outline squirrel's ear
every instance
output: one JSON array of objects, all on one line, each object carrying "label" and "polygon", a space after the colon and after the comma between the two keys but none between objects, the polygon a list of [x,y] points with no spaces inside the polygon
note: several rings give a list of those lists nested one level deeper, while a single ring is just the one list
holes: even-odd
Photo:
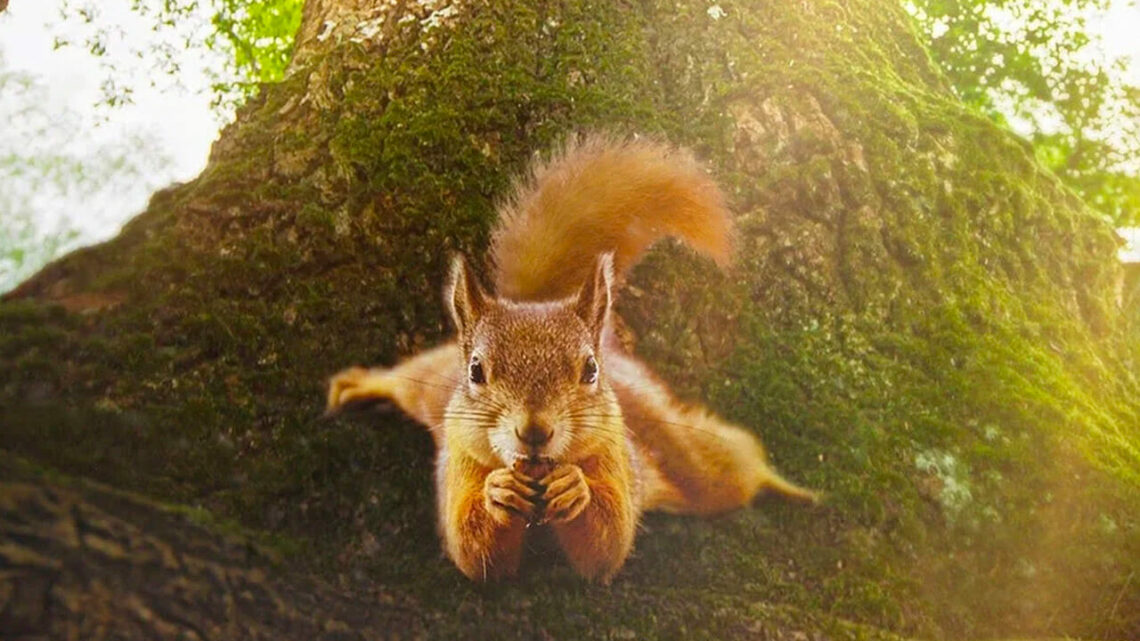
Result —
[{"label": "squirrel's ear", "polygon": [[612,300],[613,262],[613,255],[610,251],[599,256],[590,276],[583,285],[577,296],[575,303],[575,312],[584,321],[596,340],[600,338],[606,322]]},{"label": "squirrel's ear", "polygon": [[475,276],[471,272],[466,260],[462,254],[456,254],[452,261],[450,276],[445,292],[445,302],[449,308],[458,333],[462,337],[468,334],[474,327],[487,308],[487,296]]}]

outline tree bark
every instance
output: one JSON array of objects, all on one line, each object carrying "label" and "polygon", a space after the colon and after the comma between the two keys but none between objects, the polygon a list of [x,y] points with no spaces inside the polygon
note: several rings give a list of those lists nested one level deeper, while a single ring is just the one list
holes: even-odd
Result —
[{"label": "tree bark", "polygon": [[350,596],[312,578],[288,571],[240,536],[222,537],[195,522],[190,515],[90,483],[69,486],[34,475],[20,480],[10,477],[23,463],[5,455],[5,477],[0,482],[0,534],[5,542],[0,554],[4,569],[0,626],[7,639],[40,638],[74,639],[133,638],[212,639],[379,639],[424,637],[426,623],[413,607],[375,589],[360,589]]},{"label": "tree bark", "polygon": [[[288,77],[247,104],[222,134],[201,177],[163,191],[112,241],[68,255],[5,296],[0,309],[0,461],[20,468],[0,490],[0,619],[31,638],[104,629],[108,638],[312,638],[479,635],[489,638],[808,638],[1057,635],[1121,638],[1140,636],[1140,536],[1134,516],[1140,504],[1140,394],[1135,376],[1140,343],[1113,303],[1115,241],[1110,228],[1036,163],[1027,145],[960,105],[931,64],[903,10],[879,2],[675,3],[308,0]],[[385,363],[439,341],[447,333],[438,292],[451,250],[480,257],[493,219],[493,203],[530,158],[576,131],[660,136],[695,149],[730,194],[741,232],[738,264],[726,275],[670,245],[654,250],[619,297],[618,309],[637,336],[637,352],[684,394],[758,430],[784,474],[830,495],[821,512],[768,505],[713,522],[653,517],[638,537],[638,552],[611,588],[584,587],[563,565],[541,556],[518,583],[489,589],[471,587],[440,555],[433,531],[429,439],[391,413],[322,421],[321,392],[326,376],[351,363]],[[201,510],[270,540],[281,562],[234,553],[211,526],[191,526],[170,511],[123,491]],[[98,526],[91,545],[74,533],[87,523]],[[164,565],[154,549],[194,561]]]}]

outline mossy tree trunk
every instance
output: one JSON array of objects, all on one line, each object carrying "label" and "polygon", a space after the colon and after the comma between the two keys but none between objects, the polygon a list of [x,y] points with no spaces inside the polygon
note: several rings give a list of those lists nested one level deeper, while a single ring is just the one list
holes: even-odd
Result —
[{"label": "mossy tree trunk", "polygon": [[[208,168],[196,181],[164,190],[115,240],[65,257],[5,297],[0,307],[0,482],[0,623],[30,634],[92,629],[91,611],[105,614],[107,628],[226,638],[481,634],[487,638],[751,638],[1044,635],[1125,638],[1140,636],[1140,389],[1133,374],[1140,347],[1113,304],[1115,241],[1110,229],[1036,163],[1028,146],[963,108],[949,91],[896,4],[868,0],[738,3],[308,0],[291,74],[244,107],[215,145]],[[437,297],[447,253],[481,254],[499,194],[530,157],[572,132],[595,129],[660,136],[697,150],[729,193],[742,230],[739,264],[726,275],[669,246],[654,251],[623,293],[618,308],[638,336],[638,352],[680,390],[760,432],[786,475],[828,492],[828,506],[814,512],[771,504],[713,522],[650,517],[631,561],[612,587],[583,587],[565,567],[535,567],[518,583],[486,590],[467,584],[441,556],[434,538],[429,441],[420,430],[390,413],[322,421],[322,388],[327,375],[352,363],[385,363],[440,340],[447,330]],[[235,527],[278,558],[234,554],[216,531]],[[219,602],[193,568],[233,574]],[[107,486],[195,509],[165,508]]]}]

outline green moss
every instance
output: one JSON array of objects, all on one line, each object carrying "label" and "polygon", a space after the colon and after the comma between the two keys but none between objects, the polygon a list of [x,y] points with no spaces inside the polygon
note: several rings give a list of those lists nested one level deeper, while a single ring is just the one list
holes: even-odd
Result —
[{"label": "green moss", "polygon": [[[1136,327],[1112,311],[1115,270],[1110,231],[1033,159],[1026,146],[956,102],[920,47],[902,10],[868,2],[814,2],[796,7],[720,2],[725,16],[713,20],[707,6],[570,2],[538,11],[531,2],[495,2],[464,14],[424,51],[418,22],[408,22],[380,46],[347,43],[319,53],[281,85],[266,87],[227,131],[200,179],[163,193],[112,243],[69,257],[42,290],[126,294],[121,305],[86,315],[24,300],[0,303],[0,418],[5,447],[43,464],[200,509],[300,543],[306,553],[289,562],[358,575],[419,598],[441,635],[527,636],[537,627],[558,638],[787,638],[794,630],[837,638],[953,638],[1035,634],[1128,637],[1140,626],[1140,589],[1128,581],[1140,558],[1140,416]],[[739,262],[727,275],[671,246],[656,249],[635,273],[618,309],[638,335],[638,352],[680,392],[761,433],[779,469],[829,496],[820,511],[768,504],[712,522],[651,516],[631,562],[612,588],[582,586],[565,567],[536,570],[516,585],[485,589],[469,585],[440,557],[434,531],[430,442],[419,428],[392,415],[320,420],[326,376],[352,363],[384,363],[438,341],[447,331],[437,296],[449,251],[479,253],[487,242],[495,200],[531,156],[571,131],[596,128],[652,134],[694,147],[709,163],[740,215]]]}]

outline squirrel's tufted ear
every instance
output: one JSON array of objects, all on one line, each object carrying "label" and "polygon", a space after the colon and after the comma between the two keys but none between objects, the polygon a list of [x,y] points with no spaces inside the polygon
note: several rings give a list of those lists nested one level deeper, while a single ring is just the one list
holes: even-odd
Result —
[{"label": "squirrel's tufted ear", "polygon": [[445,302],[450,310],[452,317],[461,340],[469,334],[487,308],[488,298],[476,277],[471,271],[463,255],[457,253],[452,260],[449,280],[445,290]]},{"label": "squirrel's tufted ear", "polygon": [[597,258],[594,269],[583,285],[577,296],[575,303],[575,312],[586,324],[594,336],[595,342],[599,342],[606,323],[611,304],[613,275],[613,252],[606,252]]}]

